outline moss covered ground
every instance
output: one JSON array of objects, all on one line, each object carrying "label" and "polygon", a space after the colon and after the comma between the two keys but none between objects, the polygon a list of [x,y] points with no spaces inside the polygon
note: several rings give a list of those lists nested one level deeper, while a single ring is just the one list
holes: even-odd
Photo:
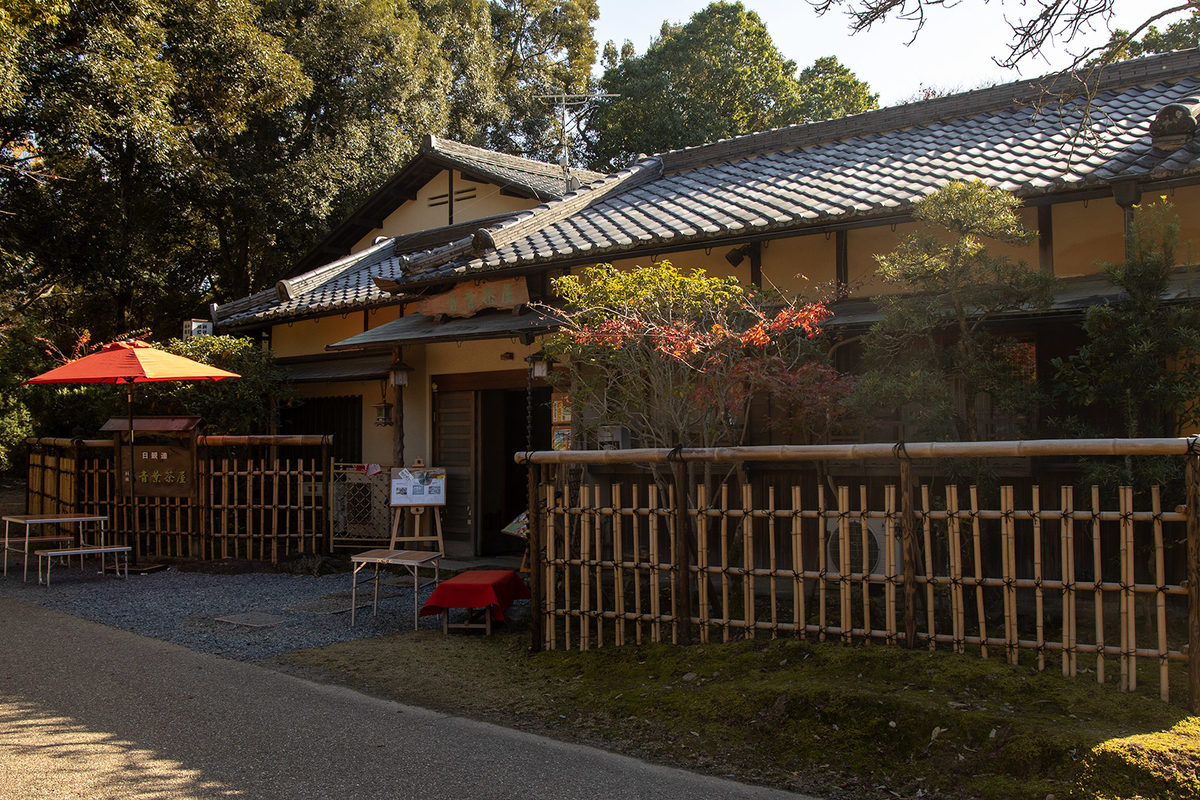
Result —
[{"label": "moss covered ground", "polygon": [[520,628],[489,637],[425,631],[379,639],[366,639],[292,654],[279,666],[387,698],[596,745],[648,759],[821,796],[839,797],[1122,798],[1200,798],[1200,718],[1189,717],[1181,706],[1160,702],[1155,685],[1127,695],[1086,675],[1072,679],[991,658],[895,648],[762,639],[685,647],[658,645],[530,654],[528,631]]}]

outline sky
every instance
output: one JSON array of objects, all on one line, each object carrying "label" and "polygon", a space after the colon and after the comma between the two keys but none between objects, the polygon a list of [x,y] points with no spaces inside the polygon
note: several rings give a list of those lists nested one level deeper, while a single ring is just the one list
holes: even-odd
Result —
[{"label": "sky", "polygon": [[[1031,78],[1066,66],[1081,46],[1101,44],[1108,39],[1107,29],[1099,28],[1084,40],[1050,51],[1046,60],[1030,60],[1019,72],[1001,69],[991,59],[1006,55],[1011,32],[1004,17],[1029,13],[1019,0],[985,2],[981,0],[964,0],[952,8],[930,7],[926,25],[912,45],[908,45],[915,26],[903,20],[890,19],[867,32],[850,36],[846,14],[836,9],[820,18],[806,0],[742,0],[744,5],[760,14],[777,48],[801,69],[812,64],[817,58],[832,55],[867,82],[885,107],[911,98],[923,87],[966,91],[980,86]],[[665,20],[682,24],[710,0],[599,0],[600,18],[594,25],[596,42],[631,40],[639,54],[643,54]],[[1154,9],[1170,5],[1164,0],[1116,0],[1114,26],[1131,29]]]}]

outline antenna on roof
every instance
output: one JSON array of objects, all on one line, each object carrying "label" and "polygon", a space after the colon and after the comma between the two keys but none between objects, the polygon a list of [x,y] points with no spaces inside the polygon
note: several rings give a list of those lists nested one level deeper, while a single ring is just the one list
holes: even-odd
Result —
[{"label": "antenna on roof", "polygon": [[570,172],[571,156],[570,150],[571,144],[567,126],[568,108],[573,107],[584,107],[591,101],[595,99],[621,97],[617,93],[599,93],[571,94],[565,93],[538,95],[539,98],[552,100],[559,114],[561,129],[561,150],[558,162],[562,169],[565,191],[569,193],[573,188]]}]

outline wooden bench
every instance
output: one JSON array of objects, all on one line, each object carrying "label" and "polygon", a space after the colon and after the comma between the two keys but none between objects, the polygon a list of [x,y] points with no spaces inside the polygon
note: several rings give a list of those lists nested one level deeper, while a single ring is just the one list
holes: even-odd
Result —
[{"label": "wooden bench", "polygon": [[38,558],[38,583],[42,585],[42,561],[46,559],[45,580],[45,585],[50,586],[50,573],[53,559],[57,557],[64,558],[72,556],[79,556],[82,561],[83,556],[99,555],[101,560],[101,571],[104,571],[105,554],[113,553],[116,574],[124,579],[128,577],[128,556],[132,548],[128,546],[84,546],[80,547],[34,551]]},{"label": "wooden bench", "polygon": [[[107,522],[107,516],[68,514],[54,514],[9,515],[2,517],[5,524],[4,536],[3,573],[6,578],[8,562],[7,553],[12,552],[21,553],[23,560],[23,580],[27,580],[29,555],[34,552],[31,546],[41,544],[78,541],[83,546],[83,524],[94,523],[98,526],[101,546],[104,542],[104,533]],[[79,536],[69,535],[30,536],[34,526],[64,525],[73,523],[79,526]],[[24,527],[24,538],[10,537],[10,528],[13,524]]]}]

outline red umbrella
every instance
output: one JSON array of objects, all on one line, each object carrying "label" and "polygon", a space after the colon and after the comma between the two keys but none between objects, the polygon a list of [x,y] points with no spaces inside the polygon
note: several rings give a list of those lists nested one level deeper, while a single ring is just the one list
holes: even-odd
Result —
[{"label": "red umbrella", "polygon": [[[107,344],[98,351],[23,382],[27,384],[60,383],[122,383],[127,385],[128,402],[130,470],[133,462],[133,384],[145,382],[216,380],[241,377],[237,374],[157,349],[142,341],[130,340]],[[134,500],[133,480],[129,477],[131,508]]]}]

